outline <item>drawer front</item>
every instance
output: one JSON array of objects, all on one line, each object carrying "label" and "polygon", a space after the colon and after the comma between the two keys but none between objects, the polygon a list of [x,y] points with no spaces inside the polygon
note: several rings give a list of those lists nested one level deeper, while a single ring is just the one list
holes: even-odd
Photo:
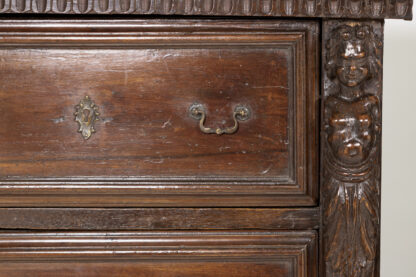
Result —
[{"label": "drawer front", "polygon": [[315,231],[283,232],[258,232],[181,232],[147,233],[143,232],[111,233],[0,233],[0,276],[14,277],[29,276],[140,276],[180,276],[184,277],[205,276],[248,277],[258,276],[267,277],[317,277],[317,262],[316,235]]},{"label": "drawer front", "polygon": [[98,21],[34,22],[6,21],[0,27],[0,113],[0,189],[3,197],[0,202],[2,206],[65,206],[72,205],[95,206],[109,205],[126,206],[296,206],[316,204],[317,177],[316,111],[317,107],[317,53],[318,23],[286,21],[116,21],[109,23]]}]

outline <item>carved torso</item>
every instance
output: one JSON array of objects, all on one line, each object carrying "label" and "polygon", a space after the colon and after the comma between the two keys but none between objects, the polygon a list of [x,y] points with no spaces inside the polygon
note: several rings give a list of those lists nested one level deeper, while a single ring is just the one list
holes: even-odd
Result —
[{"label": "carved torso", "polygon": [[377,83],[379,79],[380,65],[380,42],[369,25],[355,23],[338,26],[332,30],[331,37],[328,41],[327,72],[330,81],[324,103],[323,172],[323,180],[322,193],[324,237],[325,242],[324,251],[325,270],[326,276],[354,277],[369,276],[375,276],[377,267],[376,262],[378,246],[380,182],[379,159],[381,123],[379,93]]}]

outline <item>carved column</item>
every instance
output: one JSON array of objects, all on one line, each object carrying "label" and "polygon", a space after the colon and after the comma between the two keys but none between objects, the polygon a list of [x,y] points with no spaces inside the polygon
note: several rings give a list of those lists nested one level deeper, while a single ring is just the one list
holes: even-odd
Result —
[{"label": "carved column", "polygon": [[381,129],[382,46],[383,21],[357,21],[331,20],[323,22],[323,68],[322,139],[322,169],[321,200],[323,221],[322,232],[322,271],[326,277],[373,277],[379,275],[379,263],[378,259],[380,226],[380,177]]}]

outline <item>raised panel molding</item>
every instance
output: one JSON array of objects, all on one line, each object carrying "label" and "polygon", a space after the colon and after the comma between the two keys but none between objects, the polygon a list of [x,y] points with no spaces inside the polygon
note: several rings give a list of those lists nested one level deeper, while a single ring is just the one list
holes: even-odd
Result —
[{"label": "raised panel molding", "polygon": [[57,232],[51,233],[39,232],[35,233],[25,232],[0,232],[0,276],[26,276],[29,272],[35,276],[46,276],[57,269],[62,276],[74,276],[80,273],[84,276],[212,276],[268,276],[317,277],[316,259],[317,255],[317,235],[315,231],[283,232],[239,231],[221,232],[138,232]]},{"label": "raised panel molding", "polygon": [[[169,175],[157,175],[170,168],[166,162],[153,172],[135,175],[136,169],[127,162],[121,165],[117,158],[109,159],[106,165],[91,161],[80,155],[78,160],[65,158],[69,164],[59,163],[51,155],[51,160],[39,158],[23,162],[20,154],[18,160],[12,161],[7,155],[1,156],[2,175],[0,179],[0,207],[167,207],[178,206],[185,207],[316,206],[318,190],[318,123],[316,119],[318,98],[318,82],[317,63],[319,24],[313,21],[303,21],[295,24],[289,21],[268,21],[226,20],[214,21],[192,20],[119,20],[112,22],[101,20],[61,21],[57,20],[41,21],[4,20],[0,28],[0,48],[3,57],[11,57],[9,47],[20,49],[44,49],[43,57],[49,57],[59,49],[75,49],[84,53],[91,49],[113,49],[117,51],[160,48],[170,46],[174,49],[206,49],[212,45],[216,47],[242,49],[253,47],[260,49],[282,49],[293,62],[287,74],[292,93],[288,93],[288,133],[287,170],[269,176],[262,174],[241,176],[241,172],[221,176],[215,173],[206,174],[202,171],[195,169],[198,174],[183,176],[191,167],[181,169]],[[100,116],[105,116],[105,109],[111,106],[121,107],[126,103],[116,106],[114,98],[106,102],[90,94],[91,99],[99,108]],[[69,140],[73,138],[84,140],[76,131],[77,124],[71,120],[71,135],[64,134],[65,129],[51,128],[50,134],[55,139],[60,131]],[[80,57],[58,53],[57,57],[63,60],[65,65],[77,63]],[[198,140],[202,137],[194,119],[189,117],[190,126],[198,131]],[[83,145],[89,155],[99,149],[94,145],[89,148],[78,142],[74,145]],[[97,131],[88,142],[105,133],[97,127]],[[113,134],[102,142],[113,140],[120,144]],[[109,169],[112,163],[118,163],[112,167],[120,171],[111,173]],[[144,160],[137,152],[132,160]],[[70,174],[68,168],[84,170]],[[30,172],[17,168],[31,166]],[[74,112],[72,103],[69,108],[71,118]],[[174,137],[178,136],[169,130],[164,132]],[[21,53],[17,53],[14,58],[19,62]],[[184,107],[186,121],[189,106]],[[85,176],[91,170],[97,176]],[[21,90],[28,96],[27,86]],[[72,77],[71,84],[77,78],[82,74]],[[104,55],[98,58],[104,65]],[[52,125],[52,121],[38,120]],[[108,150],[106,155],[116,155]],[[75,105],[81,100],[77,97]],[[60,169],[52,173],[51,169]],[[140,164],[142,169],[148,168]],[[108,67],[114,66],[109,62]]]},{"label": "raised panel molding", "polygon": [[363,22],[345,21],[325,21],[323,27],[323,64],[324,73],[323,80],[322,163],[322,177],[321,193],[323,240],[323,260],[325,277],[335,276],[346,277],[378,276],[378,270],[380,219],[380,170],[381,126],[381,92],[383,23],[374,21]]},{"label": "raised panel molding", "polygon": [[279,16],[302,17],[353,18],[397,18],[412,19],[412,0],[394,0],[390,1],[384,0],[359,1],[353,0],[342,1],[338,0],[327,0],[321,1],[313,0],[197,0],[94,0],[24,0],[1,0],[0,5],[0,13],[31,13],[54,14],[132,14],[177,15],[199,15],[222,16]]}]

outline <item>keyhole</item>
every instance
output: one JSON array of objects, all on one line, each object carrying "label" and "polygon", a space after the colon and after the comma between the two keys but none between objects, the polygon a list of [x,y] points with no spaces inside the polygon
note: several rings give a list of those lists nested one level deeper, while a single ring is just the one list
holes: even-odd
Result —
[{"label": "keyhole", "polygon": [[85,110],[84,109],[82,113],[83,115],[83,119],[82,117],[83,122],[88,123],[89,123],[90,119],[89,117],[90,115],[90,110],[86,109]]}]

